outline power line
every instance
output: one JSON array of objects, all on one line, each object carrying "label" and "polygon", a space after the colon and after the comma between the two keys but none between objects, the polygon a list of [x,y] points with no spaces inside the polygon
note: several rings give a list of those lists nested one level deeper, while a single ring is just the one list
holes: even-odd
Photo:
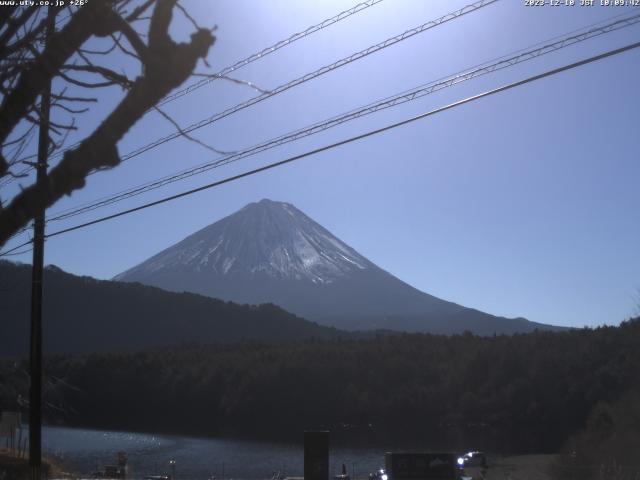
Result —
[{"label": "power line", "polygon": [[[520,80],[449,104],[413,117],[322,147],[273,163],[193,189],[100,218],[48,234],[46,238],[60,235],[145,209],[215,187],[296,161],[316,154],[381,133],[474,101],[501,92],[569,70],[595,62],[640,47],[640,41],[632,44],[597,55]],[[0,258],[32,242],[28,241],[0,254]]]},{"label": "power line", "polygon": [[[400,42],[462,16],[480,9],[498,1],[499,0],[479,0],[457,10],[396,35],[349,56],[292,80],[260,95],[235,105],[204,119],[183,128],[179,131],[160,138],[121,156],[121,162],[127,161],[163,144],[181,137],[203,127],[211,124],[297,86],[352,63]],[[59,156],[69,149],[74,147],[75,145],[57,153],[53,157]],[[95,170],[89,173],[91,176],[99,171]]]},{"label": "power line", "polygon": [[327,27],[378,3],[384,0],[368,0],[340,13],[319,23],[309,27],[303,31],[296,33],[285,39],[278,42],[231,65],[226,67],[214,74],[209,78],[203,79],[193,84],[175,92],[169,95],[162,100],[158,105],[163,105],[192,92],[249,64],[266,56],[278,50]]},{"label": "power line", "polygon": [[3,253],[2,257],[3,256],[18,256],[23,255],[32,251],[32,247],[30,245],[29,247],[21,251],[13,253]]},{"label": "power line", "polygon": [[428,30],[497,2],[499,0],[479,0],[464,7],[401,33],[372,46],[343,58],[333,63],[320,68],[279,86],[274,89],[224,110],[200,121],[183,128],[181,132],[175,132],[159,139],[121,156],[121,162],[125,161],[140,155],[158,146],[213,123],[304,83],[375,53]]},{"label": "power line", "polygon": [[[300,32],[292,34],[288,38],[281,40],[226,67],[206,78],[166,96],[156,106],[160,106],[182,97],[216,80],[223,78],[231,73],[240,69],[272,53],[312,34],[324,29],[383,1],[384,0],[367,0],[307,28]],[[78,142],[52,155],[53,159],[60,156],[65,152],[78,146],[81,142]],[[8,177],[8,181],[0,183],[0,187],[6,186],[16,179],[13,177]],[[27,167],[17,174],[21,176],[28,173],[33,167]],[[72,13],[58,20],[56,24],[60,24],[65,20],[71,17]],[[21,161],[30,159],[35,157],[35,154],[21,159]]]},{"label": "power line", "polygon": [[28,249],[24,252],[16,253],[12,253],[19,249],[33,243],[31,239],[28,241],[20,244],[4,252],[0,252],[0,257],[16,255],[18,255],[21,253],[25,253],[31,250],[31,248]]},{"label": "power line", "polygon": [[331,149],[373,136],[437,114],[471,102],[539,80],[569,70],[595,62],[640,47],[640,41],[632,44],[597,55],[532,76],[446,105],[407,119],[337,142],[273,163],[196,188],[151,202],[113,214],[48,234],[47,238],[70,232],[161,204],[228,183],[308,157]]},{"label": "power line", "polygon": [[219,167],[276,147],[311,135],[382,110],[399,105],[477,77],[510,67],[600,35],[636,24],[640,21],[640,14],[636,14],[596,28],[587,27],[570,33],[580,32],[571,36],[555,37],[561,39],[551,43],[537,43],[542,47],[524,49],[499,58],[497,62],[482,64],[373,103],[272,139],[253,146],[236,153],[197,166],[102,198],[88,203],[61,211],[51,217],[50,221],[62,220],[106,206]]},{"label": "power line", "polygon": [[[479,0],[459,9],[404,32],[328,65],[282,85],[273,90],[231,107],[208,118],[200,121],[170,135],[166,136],[126,154],[121,157],[122,162],[128,160],[162,144],[180,137],[185,134],[210,124],[232,114],[256,104],[266,99],[348,64],[435,27],[494,3],[499,0]],[[257,152],[249,153],[245,151],[232,154],[236,160]],[[59,216],[50,220],[59,220],[70,215]],[[307,135],[298,135],[299,139]],[[287,143],[280,140],[279,144]],[[98,172],[93,170],[90,175]]]}]

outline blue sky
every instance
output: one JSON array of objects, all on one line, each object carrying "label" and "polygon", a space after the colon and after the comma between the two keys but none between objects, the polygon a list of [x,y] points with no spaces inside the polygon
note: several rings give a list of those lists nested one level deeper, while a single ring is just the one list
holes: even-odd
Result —
[{"label": "blue sky", "polygon": [[[636,193],[640,173],[638,124],[640,51],[636,50],[451,110],[393,131],[171,203],[48,240],[45,260],[73,273],[107,279],[250,202],[268,198],[292,203],[381,267],[414,286],[433,295],[494,314],[570,326],[616,324],[636,313],[640,301],[640,199]],[[195,132],[197,137],[221,149],[236,150],[613,16],[633,12],[626,7],[528,7],[520,0],[503,0],[330,73]],[[640,40],[640,26],[636,25],[425,97],[403,105],[118,204],[47,227],[52,231],[190,188],[376,128],[529,75]],[[387,0],[238,71],[235,76],[268,89],[470,3],[466,1]],[[217,25],[217,40],[200,72],[213,72],[356,4],[348,1],[190,1],[183,3],[201,25]],[[215,158],[212,153],[181,138],[135,158],[111,171],[92,175],[85,188],[50,208],[47,215]],[[167,106],[167,111],[185,126],[258,94],[250,88],[219,80]],[[118,146],[123,154],[172,131],[172,126],[154,113],[147,115]],[[76,139],[89,132],[122,94],[117,88],[103,93],[102,102],[84,117]],[[172,32],[176,38],[187,38],[193,27],[177,15]],[[118,67],[131,70],[130,60],[117,56]],[[30,254],[12,258],[29,263]],[[4,189],[3,199],[14,190]]]}]

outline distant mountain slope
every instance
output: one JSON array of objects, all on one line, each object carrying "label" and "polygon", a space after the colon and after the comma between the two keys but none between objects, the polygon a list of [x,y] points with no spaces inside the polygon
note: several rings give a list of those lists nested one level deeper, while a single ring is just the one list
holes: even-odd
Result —
[{"label": "distant mountain slope", "polygon": [[[318,325],[295,316],[274,305],[251,306],[234,304],[190,293],[174,293],[143,285],[100,280],[72,275],[50,265],[45,271],[43,322],[45,352],[79,352],[108,351],[191,342],[226,342],[247,339],[263,341],[278,341],[296,340],[313,337],[325,338],[339,334],[336,330]],[[31,266],[0,261],[0,355],[22,355],[28,352]]]},{"label": "distant mountain slope", "polygon": [[323,324],[351,330],[383,329],[451,334],[468,330],[481,334],[527,332],[536,329],[555,329],[551,326],[534,323],[521,318],[513,319],[498,317],[442,300],[414,288],[378,267],[289,203],[264,200],[248,205],[239,211],[199,231],[114,278],[123,281],[135,281],[174,291],[188,291],[242,303],[257,303],[272,302],[296,314]]}]

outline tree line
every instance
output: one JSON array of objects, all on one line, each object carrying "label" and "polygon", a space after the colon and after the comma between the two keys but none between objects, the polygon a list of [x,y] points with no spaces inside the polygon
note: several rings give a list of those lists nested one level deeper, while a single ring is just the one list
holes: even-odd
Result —
[{"label": "tree line", "polygon": [[[463,448],[467,445],[494,451],[558,451],[593,418],[594,411],[633,393],[640,385],[640,318],[615,327],[483,337],[468,333],[446,337],[426,334],[379,335],[373,338],[314,339],[277,345],[243,342],[226,345],[186,344],[169,348],[146,349],[138,352],[48,356],[45,360],[47,421],[85,427],[208,435],[233,435],[273,439],[299,436],[304,429],[329,428],[337,437],[355,435],[364,439],[389,443],[415,440],[417,445],[439,448]],[[0,363],[0,409],[20,408],[19,397],[26,398],[28,381],[22,361],[4,360]]]}]

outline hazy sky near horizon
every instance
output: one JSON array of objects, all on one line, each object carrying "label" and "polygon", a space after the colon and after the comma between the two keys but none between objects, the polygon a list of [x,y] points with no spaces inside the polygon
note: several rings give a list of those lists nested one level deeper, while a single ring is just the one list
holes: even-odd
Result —
[{"label": "hazy sky near horizon", "polygon": [[[290,202],[376,264],[422,291],[488,313],[568,326],[616,324],[636,313],[640,302],[639,128],[640,86],[640,49],[635,50],[456,108],[415,123],[260,174],[163,205],[47,240],[44,260],[72,273],[109,279],[199,229],[261,198]],[[199,130],[194,135],[220,149],[234,151],[597,22],[635,10],[626,7],[582,6],[530,7],[522,0],[503,0],[390,47]],[[445,90],[163,188],[125,202],[46,227],[53,231],[191,188],[397,121],[530,75],[640,40],[640,25],[635,25]],[[464,1],[386,0],[233,73],[267,90],[472,2]],[[200,64],[198,71],[211,73],[354,5],[357,1],[228,1],[185,0],[183,4],[202,26],[217,25],[217,40],[208,57],[211,68]],[[85,188],[48,209],[48,215],[216,158],[211,152],[183,138],[154,149],[110,171],[92,175]],[[218,80],[166,106],[166,110],[185,126],[259,94],[248,87]],[[123,154],[172,131],[172,126],[157,114],[148,114],[118,146]],[[82,122],[76,139],[89,132],[123,94],[114,87]],[[186,39],[194,28],[177,13],[172,33]],[[3,200],[18,187],[18,182],[1,192]],[[7,244],[6,249],[29,238],[22,236]],[[10,259],[30,262],[30,253]],[[125,68],[132,68],[128,59],[119,58]]]}]

